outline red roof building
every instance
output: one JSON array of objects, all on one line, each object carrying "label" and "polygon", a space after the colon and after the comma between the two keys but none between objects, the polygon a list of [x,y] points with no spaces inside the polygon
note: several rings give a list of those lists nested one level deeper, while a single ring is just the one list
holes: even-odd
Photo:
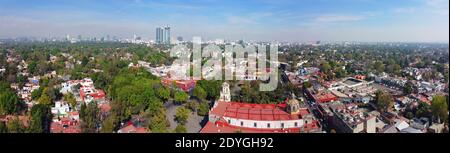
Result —
[{"label": "red roof building", "polygon": [[364,75],[356,75],[354,78],[361,80],[365,80],[366,78],[366,76]]},{"label": "red roof building", "polygon": [[104,91],[102,90],[98,90],[92,87],[81,87],[79,93],[80,91],[80,96],[84,102],[88,103],[92,101],[104,101],[106,97],[106,95]]},{"label": "red roof building", "polygon": [[196,81],[194,80],[173,80],[170,78],[165,78],[161,80],[162,84],[168,87],[172,87],[173,83],[174,84],[180,89],[186,92],[190,91],[190,90],[194,89],[195,85],[196,85]]},{"label": "red roof building", "polygon": [[81,133],[81,126],[80,126],[78,121],[76,120],[71,119],[67,118],[62,118],[61,120],[57,122],[53,122],[51,123],[51,127],[50,129],[51,133]]},{"label": "red roof building", "polygon": [[312,119],[311,115],[308,109],[304,108],[299,108],[296,112],[290,113],[288,112],[286,107],[290,107],[287,103],[279,104],[252,104],[236,102],[228,102],[218,101],[209,113],[209,121],[200,132],[203,133],[232,133],[236,132],[253,133],[289,133],[312,132],[320,129],[319,123]]},{"label": "red roof building", "polygon": [[330,92],[322,91],[316,92],[312,89],[307,89],[306,91],[307,96],[308,96],[313,99],[314,99],[315,102],[320,103],[326,103],[335,101],[339,100],[339,97],[336,96]]},{"label": "red roof building", "polygon": [[311,132],[320,131],[320,126],[318,122],[314,120],[312,115],[307,108],[301,108],[298,101],[294,97],[290,100],[287,100],[280,104],[253,104],[237,102],[230,102],[230,93],[229,86],[225,81],[222,86],[222,91],[220,94],[220,98],[211,109],[209,113],[209,120],[206,125],[202,128],[201,133],[232,133],[236,132],[255,133],[288,133]]}]

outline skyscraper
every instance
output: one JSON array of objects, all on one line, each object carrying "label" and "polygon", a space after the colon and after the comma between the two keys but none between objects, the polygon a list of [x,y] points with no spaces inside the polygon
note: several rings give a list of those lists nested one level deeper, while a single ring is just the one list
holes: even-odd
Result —
[{"label": "skyscraper", "polygon": [[157,27],[156,30],[156,43],[161,44],[170,44],[170,38],[171,40],[170,33],[170,27],[168,26],[164,27]]}]

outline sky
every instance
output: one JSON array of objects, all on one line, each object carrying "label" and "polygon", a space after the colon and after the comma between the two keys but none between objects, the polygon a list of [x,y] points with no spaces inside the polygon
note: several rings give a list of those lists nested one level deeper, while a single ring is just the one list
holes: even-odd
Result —
[{"label": "sky", "polygon": [[155,39],[155,27],[167,25],[171,27],[172,37],[182,36],[185,40],[189,40],[196,35],[208,40],[221,39],[229,40],[282,41],[300,42],[321,40],[326,41],[415,42],[449,42],[449,0],[221,0],[88,0],[0,0],[0,38],[31,37],[65,37],[66,35],[100,37],[108,35],[124,38],[132,38],[134,34],[147,39]]}]

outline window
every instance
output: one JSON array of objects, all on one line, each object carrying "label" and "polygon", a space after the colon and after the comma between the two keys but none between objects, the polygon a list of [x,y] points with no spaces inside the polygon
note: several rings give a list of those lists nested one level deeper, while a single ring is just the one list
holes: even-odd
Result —
[{"label": "window", "polygon": [[240,122],[241,126],[245,125],[244,124],[243,121]]},{"label": "window", "polygon": [[294,125],[296,127],[298,127],[298,122],[295,122]]},{"label": "window", "polygon": [[267,128],[270,128],[270,123],[268,123],[267,126]]},{"label": "window", "polygon": [[284,123],[281,123],[281,128],[284,128]]},{"label": "window", "polygon": [[254,125],[255,129],[257,127],[257,123],[255,121]]},{"label": "window", "polygon": [[231,120],[229,118],[228,123],[229,124],[231,124]]}]

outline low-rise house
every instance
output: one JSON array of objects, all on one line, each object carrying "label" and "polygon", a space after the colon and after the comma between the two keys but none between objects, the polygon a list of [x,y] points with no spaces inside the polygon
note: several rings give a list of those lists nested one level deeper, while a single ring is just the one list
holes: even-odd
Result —
[{"label": "low-rise house", "polygon": [[177,88],[186,92],[188,92],[194,89],[196,85],[196,81],[194,80],[173,80],[170,78],[165,78],[161,80],[162,84],[167,87],[173,87],[174,84]]},{"label": "low-rise house", "polygon": [[375,133],[381,130],[385,125],[379,118],[380,114],[376,111],[371,111],[364,109],[360,108],[355,104],[347,104],[345,105],[339,102],[334,103],[336,104],[330,105],[330,109],[333,113],[330,119],[330,125],[340,132],[347,133]]},{"label": "low-rise house", "polygon": [[51,112],[54,116],[55,117],[57,118],[62,117],[68,117],[71,110],[70,106],[66,102],[58,101],[56,103],[55,101],[55,106],[51,108]]},{"label": "low-rise house", "polygon": [[428,128],[430,125],[429,119],[424,117],[420,118],[415,118],[411,120],[411,124],[410,122],[412,128],[419,130],[423,132],[426,132]]},{"label": "low-rise house", "polygon": [[81,127],[78,120],[76,120],[68,118],[62,118],[58,120],[51,123],[50,132],[53,133],[81,133]]}]

